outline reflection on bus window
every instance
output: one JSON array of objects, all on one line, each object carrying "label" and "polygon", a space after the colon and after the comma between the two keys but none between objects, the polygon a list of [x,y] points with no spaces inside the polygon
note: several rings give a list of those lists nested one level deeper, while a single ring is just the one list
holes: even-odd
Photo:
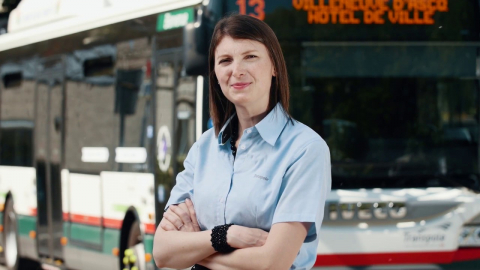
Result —
[{"label": "reflection on bus window", "polygon": [[29,121],[1,121],[1,135],[2,137],[0,143],[0,164],[10,166],[33,166],[33,123]]},{"label": "reflection on bus window", "polygon": [[312,108],[313,117],[310,124],[327,142],[331,150],[334,186],[338,188],[410,187],[450,186],[455,183],[479,189],[477,175],[478,167],[478,94],[474,80],[405,78],[379,78],[319,79],[313,78],[307,80],[307,84],[315,86],[308,96],[317,105]]}]

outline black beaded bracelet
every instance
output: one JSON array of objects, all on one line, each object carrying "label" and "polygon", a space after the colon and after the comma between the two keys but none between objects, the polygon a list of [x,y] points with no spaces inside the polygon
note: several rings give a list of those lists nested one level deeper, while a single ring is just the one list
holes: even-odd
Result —
[{"label": "black beaded bracelet", "polygon": [[216,251],[220,253],[227,253],[232,252],[236,248],[232,248],[227,242],[227,232],[230,226],[234,225],[232,224],[227,224],[223,225],[220,225],[213,228],[211,235],[211,240],[212,246],[215,250]]}]

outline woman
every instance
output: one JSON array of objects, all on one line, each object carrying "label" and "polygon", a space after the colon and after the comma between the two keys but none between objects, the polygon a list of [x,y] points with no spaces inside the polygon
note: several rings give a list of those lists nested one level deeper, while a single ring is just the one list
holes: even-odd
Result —
[{"label": "woman", "polygon": [[292,120],[288,113],[289,103],[289,88],[287,70],[278,40],[272,30],[263,21],[243,15],[233,15],[218,22],[213,34],[209,55],[210,77],[210,112],[215,128],[206,131],[192,147],[185,161],[185,170],[177,176],[177,182],[171,193],[165,214],[155,234],[153,256],[158,267],[184,268],[196,264],[195,269],[310,269],[315,262],[319,231],[323,216],[325,200],[331,186],[330,160],[328,147],[320,136],[303,124]]}]

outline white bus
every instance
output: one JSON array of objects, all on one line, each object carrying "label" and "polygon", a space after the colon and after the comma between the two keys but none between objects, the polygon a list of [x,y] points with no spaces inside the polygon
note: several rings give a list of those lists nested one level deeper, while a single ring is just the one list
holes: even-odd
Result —
[{"label": "white bus", "polygon": [[207,61],[209,39],[216,21],[230,13],[249,14],[267,22],[277,34],[287,62],[291,86],[291,114],[319,133],[328,142],[332,157],[333,190],[328,199],[315,266],[338,269],[466,269],[480,267],[480,201],[479,154],[480,86],[479,82],[480,8],[478,1],[415,0],[139,0],[132,3],[120,0],[52,0],[46,1],[24,0],[10,15],[8,33],[0,37],[0,260],[9,269],[31,269],[35,263],[46,269],[156,269],[152,258],[153,234],[183,161],[191,145],[209,126],[208,106]]}]

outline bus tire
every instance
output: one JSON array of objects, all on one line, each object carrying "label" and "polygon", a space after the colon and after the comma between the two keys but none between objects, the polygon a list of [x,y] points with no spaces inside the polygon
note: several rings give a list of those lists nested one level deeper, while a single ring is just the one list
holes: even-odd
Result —
[{"label": "bus tire", "polygon": [[4,248],[5,264],[8,270],[18,270],[20,265],[19,250],[19,244],[18,227],[17,216],[14,210],[13,203],[13,199],[9,198],[7,201],[6,206],[4,212]]},{"label": "bus tire", "polygon": [[140,227],[140,222],[137,217],[133,212],[128,212],[124,221],[122,228],[121,238],[120,261],[120,269],[131,269],[146,270],[145,251],[145,246],[143,240],[143,235],[142,231]]}]

